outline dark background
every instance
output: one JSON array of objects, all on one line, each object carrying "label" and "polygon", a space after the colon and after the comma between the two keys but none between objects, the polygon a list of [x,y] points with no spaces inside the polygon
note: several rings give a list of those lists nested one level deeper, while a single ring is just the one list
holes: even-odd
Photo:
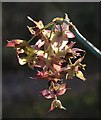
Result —
[{"label": "dark background", "polygon": [[[26,3],[17,2],[13,3],[9,3],[5,2],[7,3],[2,3],[2,30],[3,36],[2,34],[3,40],[2,45],[3,51],[2,55],[3,71],[3,77],[2,84],[3,82],[2,112],[3,118],[99,118],[99,91],[100,69],[100,59],[95,56],[83,45],[76,39],[72,39],[76,42],[76,46],[87,51],[87,53],[83,63],[86,63],[86,71],[83,72],[87,80],[85,82],[75,77],[71,80],[67,80],[67,85],[72,89],[67,91],[64,95],[59,97],[63,104],[67,109],[67,111],[56,109],[52,112],[48,112],[52,100],[48,100],[44,98],[40,95],[40,90],[45,89],[47,85],[47,81],[43,80],[32,80],[28,78],[35,75],[36,70],[33,71],[27,67],[27,65],[21,67],[18,63],[15,52],[12,48],[5,47],[7,40],[11,40],[16,38],[28,40],[32,37],[26,26],[33,26],[33,23],[27,19],[28,15],[32,17],[35,21],[42,20],[44,24],[48,23],[55,17],[64,17],[64,13],[67,13],[72,21],[83,35],[92,43],[98,48],[100,49],[100,42],[99,38],[100,30],[100,8],[99,3],[61,3],[57,2],[57,3],[30,3],[26,2]],[[37,40],[35,38],[34,42]]]}]

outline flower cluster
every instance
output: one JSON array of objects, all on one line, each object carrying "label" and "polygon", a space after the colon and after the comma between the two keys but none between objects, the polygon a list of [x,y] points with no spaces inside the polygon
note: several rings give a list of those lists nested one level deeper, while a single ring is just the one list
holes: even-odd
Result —
[{"label": "flower cluster", "polygon": [[[49,111],[53,110],[56,107],[60,107],[58,108],[66,110],[67,109],[63,107],[61,102],[56,98],[59,96],[64,94],[68,88],[67,88],[66,84],[66,80],[73,78],[73,76],[77,76],[79,78],[84,81],[86,80],[81,70],[85,70],[85,64],[80,63],[83,61],[85,55],[85,51],[81,49],[77,48],[74,48],[75,42],[69,40],[71,39],[68,38],[73,38],[76,36],[70,31],[71,25],[72,24],[67,24],[64,20],[69,20],[68,16],[66,14],[65,18],[56,18],[52,20],[49,24],[45,26],[43,25],[42,21],[37,22],[32,19],[33,18],[28,17],[29,21],[30,20],[34,23],[33,27],[26,26],[32,35],[32,38],[28,41],[24,40],[16,39],[9,41],[8,40],[7,46],[9,47],[13,47],[16,51],[17,57],[20,65],[23,65],[28,64],[28,66],[32,69],[36,68],[34,67],[41,68],[39,72],[38,70],[36,76],[32,77],[32,79],[43,79],[48,81],[48,88],[44,90],[41,91],[42,96],[43,96],[48,99],[54,98],[54,99],[51,104],[50,110]],[[37,35],[37,42],[33,45],[29,44]]]}]

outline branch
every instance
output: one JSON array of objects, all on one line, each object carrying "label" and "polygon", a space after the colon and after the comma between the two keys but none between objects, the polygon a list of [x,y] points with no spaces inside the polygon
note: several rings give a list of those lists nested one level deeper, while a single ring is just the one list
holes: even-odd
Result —
[{"label": "branch", "polygon": [[101,51],[98,49],[90,42],[84,37],[83,37],[76,27],[74,27],[76,26],[71,23],[73,22],[70,22],[70,20],[67,15],[68,14],[65,14],[66,16],[64,20],[64,22],[65,22],[71,26],[72,27],[71,32],[73,32],[75,36],[78,40],[79,41],[82,43],[84,44],[82,45],[85,45],[89,51],[98,57],[101,58]]},{"label": "branch", "polygon": [[98,49],[90,42],[84,37],[82,36],[76,27],[73,27],[75,28],[71,30],[74,34],[77,39],[82,43],[84,44],[82,45],[85,45],[89,51],[98,57],[101,58],[101,51]]}]

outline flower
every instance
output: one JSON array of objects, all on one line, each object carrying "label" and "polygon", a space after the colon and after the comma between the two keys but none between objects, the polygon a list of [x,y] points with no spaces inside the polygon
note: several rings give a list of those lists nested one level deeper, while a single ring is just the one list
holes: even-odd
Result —
[{"label": "flower", "polygon": [[61,109],[67,110],[66,109],[66,108],[62,106],[62,105],[61,101],[57,99],[57,97],[55,97],[55,99],[52,101],[51,106],[49,110],[49,112],[53,110],[58,107]]}]

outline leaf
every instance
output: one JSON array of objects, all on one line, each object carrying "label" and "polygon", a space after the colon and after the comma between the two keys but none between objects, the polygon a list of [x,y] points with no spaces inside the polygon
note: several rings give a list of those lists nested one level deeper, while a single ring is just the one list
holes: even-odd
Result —
[{"label": "leaf", "polygon": [[28,44],[29,43],[24,40],[16,39],[14,40],[12,40],[8,42],[6,46],[8,47],[12,47],[16,48],[17,54],[23,53],[27,53],[26,54],[31,56],[34,55],[35,51],[36,52],[38,51],[36,50]]},{"label": "leaf", "polygon": [[6,46],[9,47],[15,47],[15,46],[20,44],[24,42],[24,40],[16,39],[9,41],[8,42]]},{"label": "leaf", "polygon": [[76,76],[84,81],[86,80],[86,79],[81,71],[77,71],[76,74]]}]

